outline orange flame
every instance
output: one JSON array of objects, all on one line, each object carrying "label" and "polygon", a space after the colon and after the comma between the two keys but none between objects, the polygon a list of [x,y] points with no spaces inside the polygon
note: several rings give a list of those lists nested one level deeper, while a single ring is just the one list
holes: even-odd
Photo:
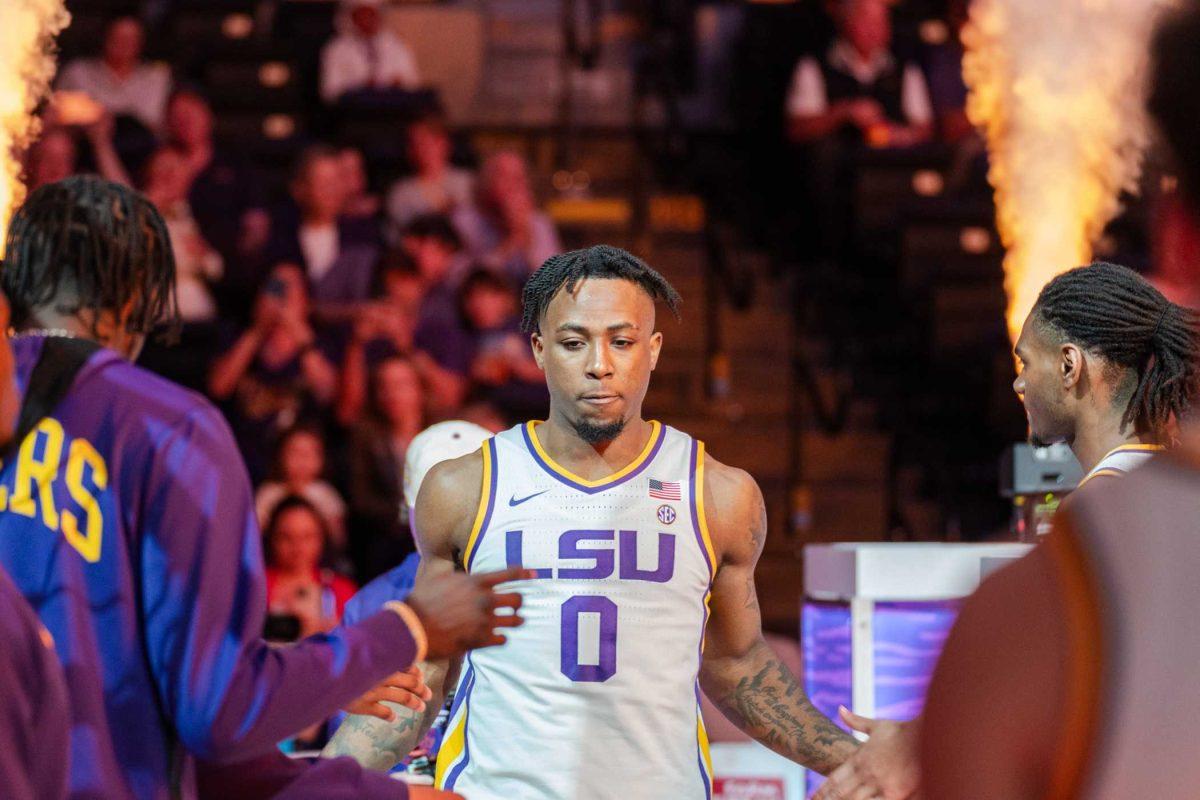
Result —
[{"label": "orange flame", "polygon": [[54,75],[53,37],[68,24],[69,18],[62,0],[0,0],[0,256],[3,255],[4,237],[12,211],[24,200],[24,187],[20,180],[20,164],[17,155],[37,134],[38,122],[33,113],[37,105],[44,96]]},{"label": "orange flame", "polygon": [[969,88],[967,115],[985,134],[990,156],[989,180],[995,191],[998,230],[1007,252],[1004,261],[1008,329],[1014,342],[1042,287],[1058,273],[1090,261],[1093,245],[1119,210],[1119,192],[1135,191],[1149,131],[1143,109],[1146,48],[1157,11],[1170,4],[1168,0],[975,0],[962,36],[966,51],[962,73]]}]

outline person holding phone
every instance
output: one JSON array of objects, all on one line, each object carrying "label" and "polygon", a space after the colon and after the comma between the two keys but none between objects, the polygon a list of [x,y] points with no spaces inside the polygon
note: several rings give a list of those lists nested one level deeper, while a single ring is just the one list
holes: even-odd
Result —
[{"label": "person holding phone", "polygon": [[304,276],[297,264],[283,263],[275,267],[256,300],[252,323],[214,363],[209,376],[209,393],[215,399],[228,402],[233,423],[251,474],[258,480],[265,477],[275,437],[299,420],[319,414],[328,407],[336,392],[338,376],[334,365],[332,344],[322,337],[310,317],[310,301]]}]

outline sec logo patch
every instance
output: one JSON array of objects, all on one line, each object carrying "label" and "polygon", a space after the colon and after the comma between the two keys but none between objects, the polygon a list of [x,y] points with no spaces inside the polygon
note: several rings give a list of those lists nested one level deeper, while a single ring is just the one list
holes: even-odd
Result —
[{"label": "sec logo patch", "polygon": [[676,518],[676,512],[671,506],[663,504],[657,509],[657,519],[663,524],[670,524],[674,522]]}]

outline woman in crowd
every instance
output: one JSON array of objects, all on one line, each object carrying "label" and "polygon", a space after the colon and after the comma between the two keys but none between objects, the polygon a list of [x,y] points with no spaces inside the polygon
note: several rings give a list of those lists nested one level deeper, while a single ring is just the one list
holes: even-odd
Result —
[{"label": "woman in crowd", "polygon": [[351,438],[349,495],[352,526],[351,549],[359,578],[365,581],[398,564],[413,548],[402,490],[403,464],[409,443],[424,427],[424,393],[419,373],[410,360],[399,356],[392,356],[380,362],[371,373],[370,412],[354,427]]},{"label": "woman in crowd", "polygon": [[302,497],[290,495],[279,502],[268,520],[264,535],[269,613],[276,616],[292,616],[299,620],[299,638],[330,630],[339,623],[346,603],[356,591],[355,583],[325,567],[330,538],[324,518],[314,505]]}]

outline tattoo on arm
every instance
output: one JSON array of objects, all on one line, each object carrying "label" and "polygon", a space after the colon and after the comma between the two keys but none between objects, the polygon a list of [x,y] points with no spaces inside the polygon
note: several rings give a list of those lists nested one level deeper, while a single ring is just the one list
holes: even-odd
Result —
[{"label": "tattoo on arm", "polygon": [[422,731],[427,714],[414,711],[405,707],[387,703],[396,713],[395,721],[387,722],[374,717],[352,714],[345,719],[321,754],[326,757],[350,756],[367,768],[384,771],[390,770],[411,751]]},{"label": "tattoo on arm", "polygon": [[741,729],[765,745],[788,758],[825,775],[838,766],[854,751],[857,742],[812,705],[788,668],[771,653],[765,642],[761,642],[748,655],[723,669],[718,665],[705,679],[706,690],[725,715]]},{"label": "tattoo on arm", "polygon": [[390,770],[411,752],[435,720],[444,702],[446,687],[454,677],[446,664],[422,662],[422,667],[433,694],[423,713],[387,701],[383,702],[396,713],[395,721],[390,722],[363,715],[348,715],[322,752],[322,756],[332,758],[349,755],[366,768],[384,771]]},{"label": "tattoo on arm", "polygon": [[[764,501],[760,494],[758,501],[758,506],[755,523],[751,527],[750,532],[752,552],[757,555],[761,553],[767,534],[768,527],[767,514]],[[759,603],[753,571],[750,572],[746,580],[746,594],[743,608],[748,609],[758,610]]]}]

